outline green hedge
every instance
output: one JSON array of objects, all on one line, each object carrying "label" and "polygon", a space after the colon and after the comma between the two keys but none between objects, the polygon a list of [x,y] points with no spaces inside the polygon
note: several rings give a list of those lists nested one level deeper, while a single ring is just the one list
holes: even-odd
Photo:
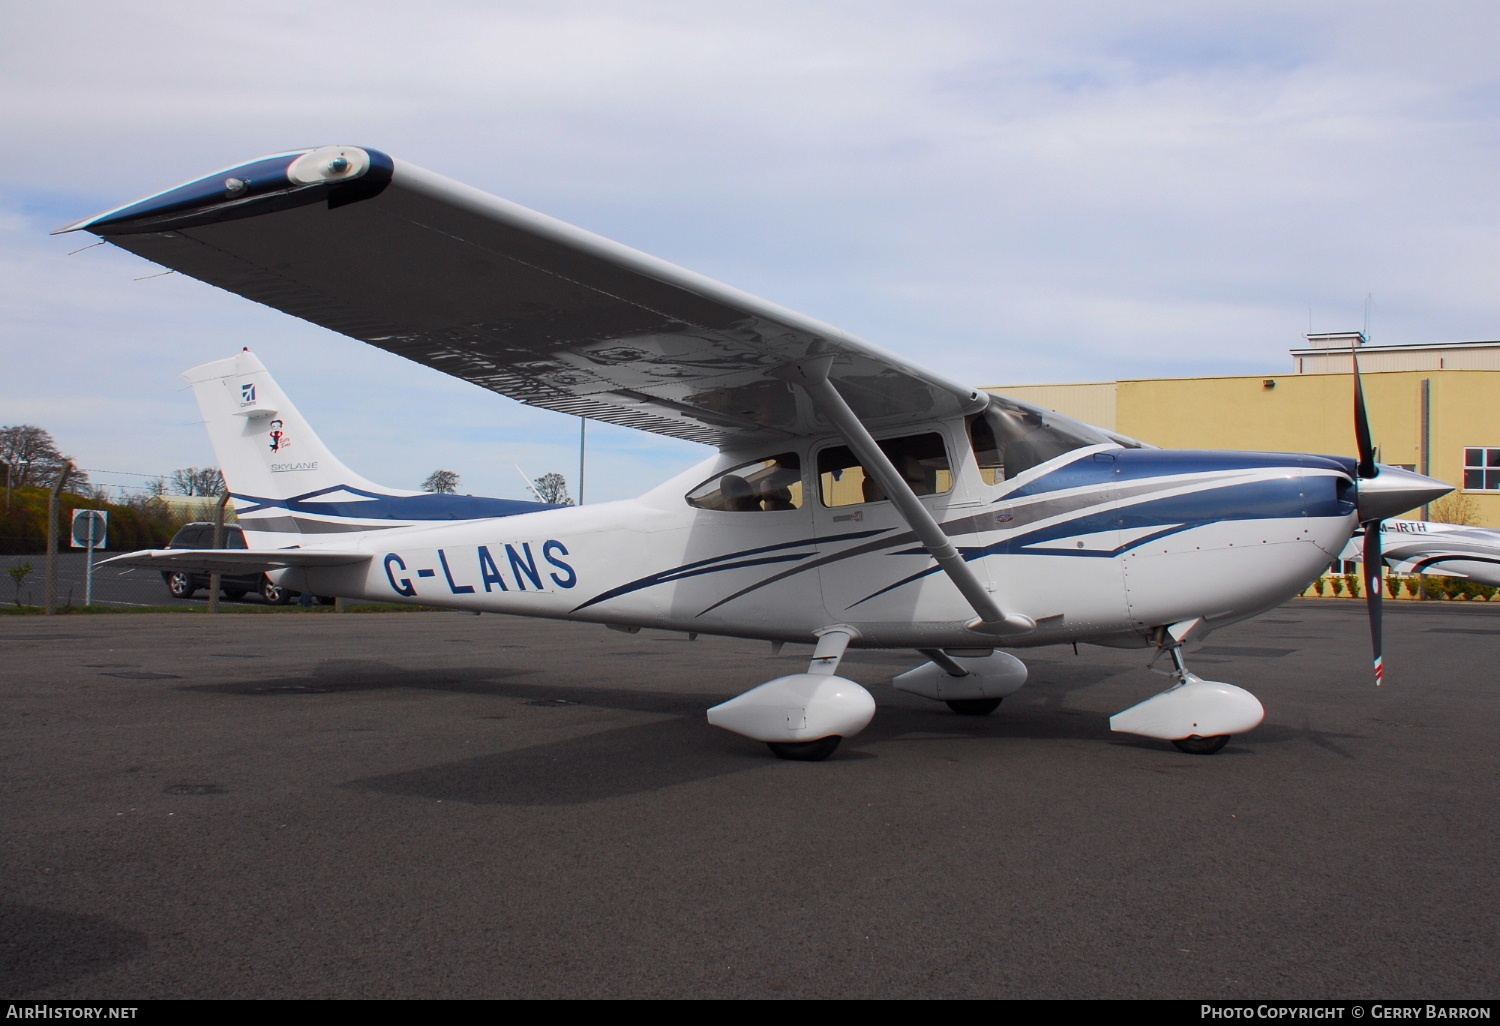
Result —
[{"label": "green hedge", "polygon": [[[59,552],[70,549],[69,531],[73,509],[100,509],[109,511],[108,551],[120,552],[165,546],[180,526],[191,518],[191,512],[173,509],[161,504],[149,504],[138,506],[117,505],[65,493],[59,497]],[[20,487],[12,490],[9,514],[0,505],[0,555],[27,555],[46,552],[46,516],[50,490],[38,487]]]}]

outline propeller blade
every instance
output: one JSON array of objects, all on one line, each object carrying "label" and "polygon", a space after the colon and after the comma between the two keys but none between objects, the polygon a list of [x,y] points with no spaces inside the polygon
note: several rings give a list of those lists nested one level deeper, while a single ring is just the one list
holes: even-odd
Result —
[{"label": "propeller blade", "polygon": [[1382,522],[1377,520],[1366,523],[1363,547],[1362,562],[1367,598],[1367,606],[1370,624],[1375,681],[1377,686],[1382,685],[1384,675],[1382,645],[1383,579],[1381,533]]},{"label": "propeller blade", "polygon": [[1378,471],[1358,364],[1357,356],[1351,347],[1351,358],[1353,362],[1355,431],[1359,454],[1358,475],[1362,478],[1374,478]]}]

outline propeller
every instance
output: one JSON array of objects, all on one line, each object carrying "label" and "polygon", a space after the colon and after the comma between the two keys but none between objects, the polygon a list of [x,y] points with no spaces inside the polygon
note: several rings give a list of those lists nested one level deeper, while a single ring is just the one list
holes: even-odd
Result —
[{"label": "propeller", "polygon": [[[1362,558],[1362,565],[1370,626],[1375,684],[1383,685],[1384,673],[1382,647],[1383,589],[1382,555],[1381,551],[1383,518],[1377,517],[1360,521],[1364,532]],[[1354,419],[1359,458],[1357,473],[1361,480],[1372,480],[1380,474],[1372,439],[1356,352],[1351,348],[1354,382]]]}]

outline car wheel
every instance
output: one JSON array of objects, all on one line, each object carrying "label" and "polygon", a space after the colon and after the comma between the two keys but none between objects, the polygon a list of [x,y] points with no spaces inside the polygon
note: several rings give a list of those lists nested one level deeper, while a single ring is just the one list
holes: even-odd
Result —
[{"label": "car wheel", "polygon": [[173,572],[168,576],[167,581],[169,592],[175,597],[181,599],[191,598],[197,589],[190,574],[185,572]]},{"label": "car wheel", "polygon": [[281,587],[266,579],[261,586],[260,592],[265,602],[272,605],[286,605],[291,601],[295,593],[288,589]]}]

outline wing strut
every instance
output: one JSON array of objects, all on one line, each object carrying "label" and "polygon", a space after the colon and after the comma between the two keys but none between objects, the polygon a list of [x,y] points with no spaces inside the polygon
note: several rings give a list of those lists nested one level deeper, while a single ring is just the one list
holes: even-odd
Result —
[{"label": "wing strut", "polygon": [[784,375],[804,390],[820,413],[834,425],[868,472],[872,473],[903,519],[978,615],[977,619],[967,624],[969,630],[989,635],[1006,636],[1025,634],[1035,630],[1035,621],[1023,615],[1003,612],[936,521],[829,380],[828,375],[832,356],[823,356],[800,361],[785,370]]}]

